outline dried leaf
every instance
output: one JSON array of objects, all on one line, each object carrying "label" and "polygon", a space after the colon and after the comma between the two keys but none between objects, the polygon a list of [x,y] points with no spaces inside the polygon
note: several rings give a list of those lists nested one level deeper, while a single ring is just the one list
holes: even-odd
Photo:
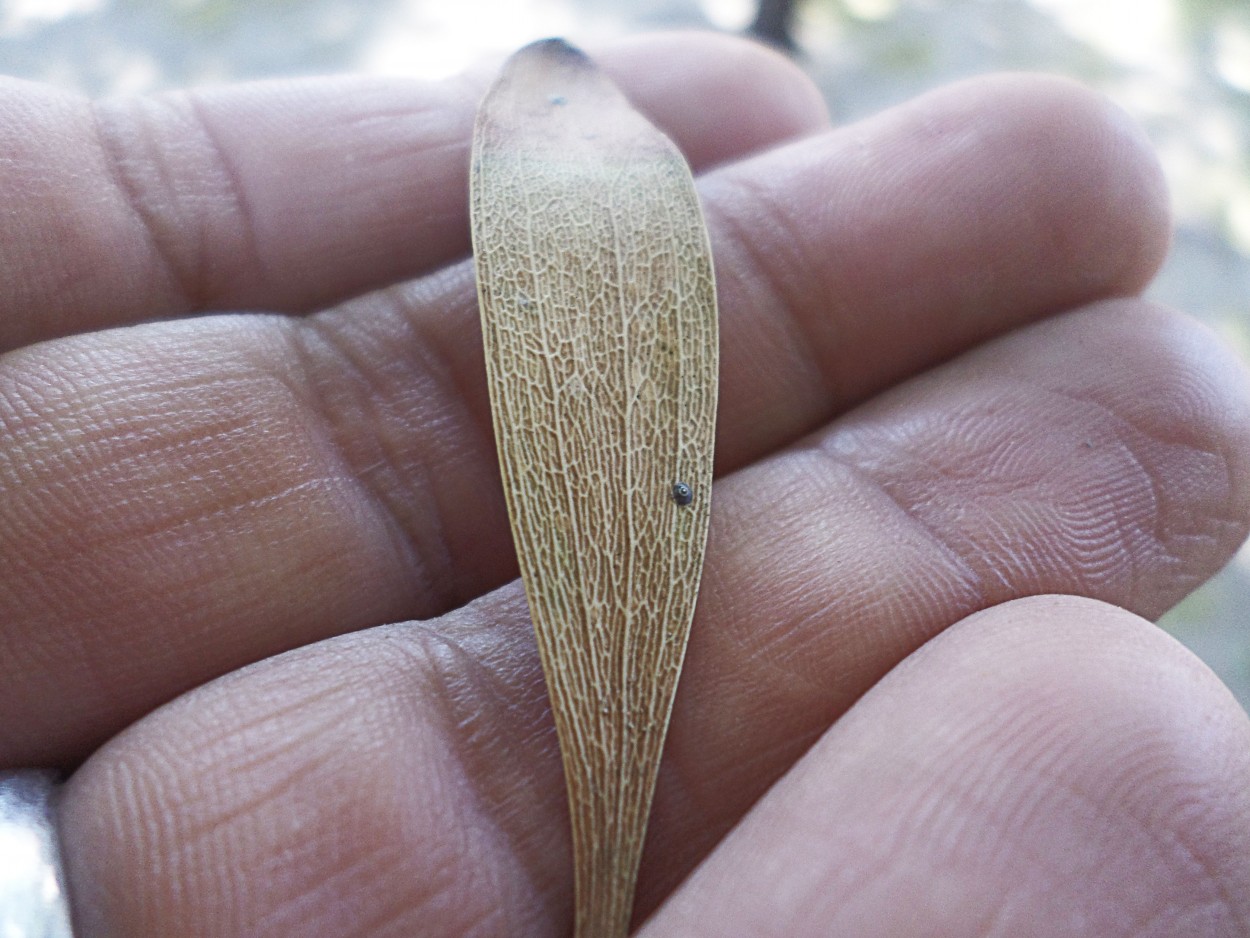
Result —
[{"label": "dried leaf", "polygon": [[577,936],[592,938],[625,936],[657,769],[699,586],[709,517],[718,362],[717,316],[710,248],[688,168],[673,144],[643,118],[582,53],[557,39],[524,47],[510,59],[479,109],[471,169],[472,224],[489,384],[498,450],[514,536],[560,739],[569,796],[575,870]]}]

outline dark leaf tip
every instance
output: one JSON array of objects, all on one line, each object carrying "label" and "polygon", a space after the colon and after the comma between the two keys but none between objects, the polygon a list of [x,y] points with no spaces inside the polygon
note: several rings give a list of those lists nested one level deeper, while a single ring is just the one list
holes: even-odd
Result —
[{"label": "dark leaf tip", "polygon": [[589,58],[584,52],[560,37],[553,37],[536,41],[522,48],[518,55],[531,55],[570,65],[576,64],[581,65],[589,64]]}]

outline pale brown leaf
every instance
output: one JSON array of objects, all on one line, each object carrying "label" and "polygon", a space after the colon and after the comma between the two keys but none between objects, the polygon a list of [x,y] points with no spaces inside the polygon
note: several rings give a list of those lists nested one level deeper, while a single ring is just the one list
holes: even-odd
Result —
[{"label": "pale brown leaf", "polygon": [[575,868],[577,936],[615,938],[626,933],[655,777],[698,591],[709,517],[718,360],[717,316],[710,248],[688,168],[673,144],[642,117],[584,55],[558,39],[524,47],[509,60],[478,111],[471,170],[472,230],[495,432],[515,541],[558,729],[569,793]]}]

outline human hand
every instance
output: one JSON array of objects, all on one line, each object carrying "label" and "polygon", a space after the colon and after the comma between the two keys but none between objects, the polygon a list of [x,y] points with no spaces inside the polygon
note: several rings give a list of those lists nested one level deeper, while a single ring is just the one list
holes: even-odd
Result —
[{"label": "human hand", "polygon": [[[659,785],[638,898],[642,935],[1230,935],[1250,933],[1250,724],[1228,692],[1185,650],[1147,623],[1218,568],[1244,538],[1250,513],[1250,399],[1243,370],[1202,327],[1135,297],[1159,265],[1167,240],[1166,194],[1142,137],[1106,104],[1064,81],[1010,76],[954,85],[858,125],[829,132],[815,92],[782,60],[727,38],[683,36],[630,41],[601,51],[602,64],[705,172],[700,183],[718,270],[723,344],[717,487],[704,583]],[[1,760],[71,769],[59,819],[80,936],[564,935],[572,910],[563,778],[498,484],[467,240],[466,165],[478,80],[427,87],[374,79],[245,87],[97,106],[24,83],[0,87],[4,201],[0,386]],[[305,315],[193,314],[243,308]]]}]

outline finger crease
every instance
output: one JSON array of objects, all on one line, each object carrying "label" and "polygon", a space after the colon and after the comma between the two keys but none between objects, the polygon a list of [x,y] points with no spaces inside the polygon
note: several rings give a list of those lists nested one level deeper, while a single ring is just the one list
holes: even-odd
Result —
[{"label": "finger crease", "polygon": [[[262,283],[268,283],[271,279],[258,244],[256,212],[241,172],[231,157],[228,148],[223,145],[209,117],[199,96],[193,93],[185,93],[189,114],[208,145],[207,150],[218,171],[218,178],[223,182],[232,211],[227,214],[236,222],[234,229],[242,240],[244,256],[250,259]],[[204,288],[212,273],[211,265],[206,262],[205,252],[201,249],[199,256],[200,279],[202,288],[199,298],[207,304],[215,290]]]},{"label": "finger crease", "polygon": [[[718,256],[718,269],[733,270],[732,275],[753,294],[763,293],[772,301],[764,307],[770,312],[778,308],[782,314],[772,318],[783,327],[787,344],[806,365],[827,402],[842,400],[845,394],[837,377],[842,372],[836,352],[843,344],[830,334],[836,325],[831,317],[823,317],[820,322],[826,335],[817,331],[817,315],[808,303],[802,302],[799,286],[811,286],[815,273],[824,267],[820,260],[801,256],[801,246],[807,242],[809,233],[796,228],[783,211],[760,185],[746,178],[734,178],[728,185],[751,206],[748,210],[716,211],[715,227],[723,231],[723,236],[716,239],[716,250],[721,254],[727,248],[736,254],[728,265]],[[786,246],[786,250],[766,250],[765,245]],[[799,434],[813,428],[809,424],[800,429]],[[749,306],[754,309],[761,304],[752,302]],[[744,275],[743,267],[749,268],[749,275]]]},{"label": "finger crease", "polygon": [[[136,159],[128,145],[122,143],[126,136],[117,129],[114,113],[122,109],[124,105],[97,100],[88,104],[103,169],[114,190],[120,195],[122,203],[136,222],[136,226],[148,248],[148,255],[164,275],[165,282],[177,293],[173,303],[180,309],[167,311],[171,313],[194,306],[193,298],[200,292],[193,285],[194,279],[179,261],[145,195],[147,190],[128,167]],[[158,171],[167,178],[165,167],[159,166]]]},{"label": "finger crease", "polygon": [[[962,605],[956,616],[962,617],[988,605],[993,601],[993,592],[989,589],[984,573],[978,571],[958,548],[953,545],[940,528],[923,517],[914,504],[904,499],[887,483],[876,478],[865,468],[835,451],[827,438],[812,447],[815,452],[884,497],[887,502],[912,529],[918,531],[947,563],[947,567],[954,575],[962,597]],[[1011,593],[1013,586],[991,563],[986,565],[986,570],[1004,590]]]},{"label": "finger crease", "polygon": [[[370,384],[368,363],[360,362],[344,342],[339,342],[316,318],[300,320],[288,320],[284,335],[295,357],[300,378],[298,388],[293,390],[305,401],[308,412],[316,416],[320,425],[320,435],[332,449],[345,475],[376,511],[404,567],[416,574],[409,585],[412,614],[421,617],[433,615],[445,610],[452,602],[450,587],[454,571],[440,514],[436,511],[428,513],[431,529],[420,536],[405,521],[394,502],[376,482],[369,466],[361,465],[344,444],[333,404],[328,398],[318,377],[317,361],[329,356],[345,371]],[[382,435],[370,432],[368,439],[375,451],[375,462],[397,473],[400,460],[389,448]],[[423,467],[418,467],[418,478],[407,471],[404,475],[406,488],[421,490],[420,502],[432,502],[432,482]],[[367,411],[363,423],[376,425],[378,421],[375,394],[358,395],[358,404]]]}]

